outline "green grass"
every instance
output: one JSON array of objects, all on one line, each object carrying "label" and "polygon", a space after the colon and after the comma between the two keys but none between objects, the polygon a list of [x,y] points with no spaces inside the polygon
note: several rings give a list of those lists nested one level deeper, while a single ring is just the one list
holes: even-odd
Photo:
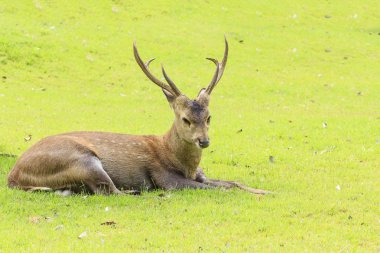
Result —
[{"label": "green grass", "polygon": [[[92,1],[4,1],[0,5],[0,153],[19,155],[43,136],[76,130],[96,130],[143,134],[163,134],[170,126],[173,115],[160,89],[148,81],[135,62],[132,53],[132,43],[136,39],[142,59],[157,57],[151,68],[159,75],[159,62],[164,63],[169,74],[183,92],[192,97],[211,80],[214,68],[204,57],[222,58],[224,33],[230,42],[230,54],[224,77],[214,91],[210,107],[213,118],[210,134],[212,145],[205,152],[201,164],[209,177],[240,181],[254,187],[272,190],[277,194],[259,197],[237,190],[190,190],[170,192],[167,197],[160,197],[161,191],[145,193],[141,196],[73,196],[65,198],[45,193],[29,193],[7,189],[6,178],[16,159],[0,155],[0,252],[124,252],[141,251],[202,252],[375,252],[380,250],[380,196],[380,22],[378,1]],[[113,226],[100,225],[107,221],[115,221]],[[77,239],[85,230],[88,236]],[[274,163],[269,163],[269,155],[274,157]],[[31,142],[23,139],[32,134]]]}]

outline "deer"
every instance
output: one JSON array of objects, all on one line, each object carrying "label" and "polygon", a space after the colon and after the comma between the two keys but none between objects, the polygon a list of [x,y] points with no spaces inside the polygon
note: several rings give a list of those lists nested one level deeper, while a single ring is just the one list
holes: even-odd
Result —
[{"label": "deer", "polygon": [[227,181],[207,178],[199,166],[202,155],[202,150],[210,145],[210,139],[208,133],[211,117],[208,108],[211,94],[222,76],[227,62],[228,54],[228,43],[225,36],[225,49],[223,58],[220,62],[213,58],[205,58],[215,64],[216,68],[211,81],[207,87],[201,89],[195,99],[190,99],[180,91],[161,65],[162,74],[166,82],[155,77],[149,69],[149,65],[155,58],[150,59],[144,63],[140,56],[134,40],[133,46],[134,58],[145,75],[162,90],[174,114],[174,121],[170,129],[163,136],[145,135],[132,135],[120,133],[83,131],[65,133],[46,137],[34,144],[20,156],[8,176],[8,187],[29,191],[53,191],[69,195],[84,192],[103,195],[132,193],[139,194],[143,191],[156,189],[171,190],[190,188],[194,189],[231,188],[237,187],[254,194],[266,194],[270,191],[255,189],[234,181]]}]

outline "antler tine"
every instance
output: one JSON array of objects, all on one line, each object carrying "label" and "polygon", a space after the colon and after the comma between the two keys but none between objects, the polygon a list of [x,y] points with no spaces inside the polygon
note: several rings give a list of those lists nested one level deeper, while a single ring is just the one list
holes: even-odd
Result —
[{"label": "antler tine", "polygon": [[163,76],[164,74],[164,77],[170,86],[177,96],[181,95],[181,93],[175,84],[169,77],[165,71],[164,67],[162,66],[164,65],[161,65]]},{"label": "antler tine", "polygon": [[148,67],[149,67],[149,64],[156,58],[153,58],[149,60],[144,64],[139,54],[136,46],[136,42],[134,42],[133,45],[133,47],[135,59],[138,64],[147,77],[153,82],[163,89],[164,89],[174,95],[177,95],[175,91],[169,86],[154,76],[150,71]]},{"label": "antler tine", "polygon": [[228,43],[226,37],[227,36],[224,36],[225,42],[225,50],[222,62],[220,64],[221,67],[220,68],[219,75],[217,81],[218,83],[221,78],[223,74],[225,66],[226,66],[228,55],[228,50],[229,48]]},{"label": "antler tine", "polygon": [[212,79],[210,83],[207,87],[206,91],[208,94],[212,94],[211,93],[213,89],[217,83],[218,75],[219,77],[220,64],[216,59],[210,58],[206,58],[206,59],[211,61],[216,65],[216,69]]},{"label": "antler tine", "polygon": [[154,58],[149,59],[144,65],[147,67],[145,68],[148,68],[150,63],[154,60],[156,59]]},{"label": "antler tine", "polygon": [[212,80],[206,90],[206,92],[210,95],[212,91],[221,78],[223,74],[227,62],[228,54],[228,43],[226,37],[227,36],[224,36],[225,40],[225,49],[223,59],[221,63],[220,63],[216,60],[212,58],[205,58],[207,59],[213,62],[214,62],[217,67],[217,69],[214,75]]}]

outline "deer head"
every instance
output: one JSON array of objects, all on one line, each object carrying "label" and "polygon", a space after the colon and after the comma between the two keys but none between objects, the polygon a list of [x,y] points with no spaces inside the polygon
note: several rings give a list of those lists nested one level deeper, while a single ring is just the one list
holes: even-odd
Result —
[{"label": "deer head", "polygon": [[140,56],[136,47],[136,43],[134,43],[133,47],[135,59],[142,70],[150,80],[161,88],[174,112],[175,118],[174,127],[175,127],[179,137],[189,143],[194,144],[199,148],[205,148],[209,146],[210,142],[208,135],[208,130],[211,117],[208,108],[211,93],[222,76],[226,65],[228,54],[228,43],[225,37],[225,50],[222,62],[218,62],[216,59],[210,58],[205,58],[211,61],[216,65],[216,70],[210,83],[206,88],[202,88],[195,99],[189,99],[186,95],[182,94],[173,81],[169,77],[165,71],[164,67],[161,65],[163,75],[167,83],[164,82],[155,77],[149,70],[149,64],[156,58],[153,58],[144,63]]}]

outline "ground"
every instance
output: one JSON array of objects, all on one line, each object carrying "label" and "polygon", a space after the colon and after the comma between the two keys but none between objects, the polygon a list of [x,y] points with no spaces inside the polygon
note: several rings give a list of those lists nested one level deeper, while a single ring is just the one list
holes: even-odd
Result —
[{"label": "ground", "polygon": [[[378,1],[112,1],[5,1],[0,6],[0,166],[0,252],[130,252],[134,251],[163,252],[379,252],[380,218],[380,158],[380,22]],[[210,107],[212,118],[210,130],[211,146],[205,150],[201,164],[208,177],[240,181],[250,186],[274,191],[272,195],[260,197],[238,190],[190,190],[167,192],[157,191],[135,196],[79,196],[63,197],[47,193],[28,193],[6,188],[6,177],[18,157],[29,147],[44,136],[76,130],[92,130],[142,134],[164,134],[169,128],[174,117],[161,91],[144,76],[133,58],[132,45],[135,40],[143,59],[158,58],[152,65],[152,71],[160,76],[160,62],[182,91],[193,98],[211,79],[215,67],[205,57],[223,58],[225,34],[230,44],[230,54],[223,78],[213,92]]]}]

